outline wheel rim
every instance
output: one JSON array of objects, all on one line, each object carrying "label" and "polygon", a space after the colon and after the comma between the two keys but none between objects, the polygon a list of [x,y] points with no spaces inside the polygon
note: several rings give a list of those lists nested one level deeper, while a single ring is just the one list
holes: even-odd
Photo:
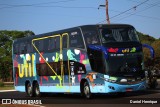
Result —
[{"label": "wheel rim", "polygon": [[32,89],[30,85],[28,85],[28,92],[29,96],[31,96],[32,90]]},{"label": "wheel rim", "polygon": [[38,87],[37,86],[35,92],[36,90],[36,95],[39,95],[40,93],[40,91]]},{"label": "wheel rim", "polygon": [[84,93],[87,98],[89,98],[90,92],[89,88],[90,87],[86,86],[84,88]]}]

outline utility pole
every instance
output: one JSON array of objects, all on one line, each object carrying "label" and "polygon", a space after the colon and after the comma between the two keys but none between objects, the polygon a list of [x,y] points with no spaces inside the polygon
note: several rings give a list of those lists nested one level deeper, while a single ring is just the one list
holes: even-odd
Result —
[{"label": "utility pole", "polygon": [[106,7],[106,20],[109,25],[110,23],[109,14],[108,9],[109,5],[108,7],[108,0],[106,0],[106,5],[99,5],[98,9],[101,7]]},{"label": "utility pole", "polygon": [[108,4],[108,0],[106,0],[106,19],[108,24],[110,24],[109,14],[108,11],[108,6],[109,8]]}]

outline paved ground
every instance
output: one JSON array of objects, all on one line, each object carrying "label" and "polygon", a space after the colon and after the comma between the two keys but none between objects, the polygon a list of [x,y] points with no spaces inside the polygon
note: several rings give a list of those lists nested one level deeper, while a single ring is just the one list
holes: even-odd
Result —
[{"label": "paved ground", "polygon": [[[127,94],[123,96],[115,95],[94,95],[92,99],[88,100],[83,98],[78,94],[43,94],[42,97],[38,98],[31,98],[29,97],[24,93],[19,92],[15,91],[4,92],[0,92],[0,104],[2,103],[2,99],[11,99],[12,101],[15,100],[34,100],[41,101],[42,105],[40,106],[55,107],[53,106],[59,107],[64,106],[66,107],[66,104],[72,104],[70,105],[70,107],[76,104],[80,104],[80,105],[76,105],[77,107],[80,106],[85,106],[89,104],[93,105],[93,106],[102,104],[101,105],[101,107],[104,105],[106,107],[106,105],[110,104],[110,106],[114,106],[112,105],[115,104],[115,106],[120,107],[120,104],[126,104],[130,104],[130,106],[139,104],[135,102],[141,100],[150,101],[148,105],[152,106],[151,102],[154,103],[156,103],[156,100],[158,104],[160,104],[160,84],[156,89],[152,90],[150,89],[146,91],[142,91],[136,92],[127,93]],[[57,104],[65,104],[65,105],[55,105]],[[6,107],[6,105],[0,105],[1,106]],[[140,102],[141,106],[143,105]],[[11,106],[16,107],[18,106],[13,106],[13,105]],[[133,105],[133,101],[135,101],[134,103]],[[83,104],[85,104],[86,105],[81,105]],[[132,102],[132,104],[129,103]],[[23,105],[19,106],[21,107]],[[124,106],[125,105],[121,106],[124,107]],[[129,107],[127,105],[125,106]],[[158,106],[156,105],[155,105],[153,106]],[[136,106],[135,106],[133,107],[138,107]],[[145,107],[147,107],[146,105]]]}]

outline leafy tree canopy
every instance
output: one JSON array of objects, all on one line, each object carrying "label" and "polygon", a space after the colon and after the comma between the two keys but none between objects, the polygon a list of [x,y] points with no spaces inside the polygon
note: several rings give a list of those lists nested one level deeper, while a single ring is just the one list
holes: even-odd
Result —
[{"label": "leafy tree canopy", "polygon": [[1,30],[0,33],[0,81],[1,79],[3,80],[7,78],[9,75],[10,77],[10,73],[12,69],[12,41],[15,39],[24,37],[33,35],[35,34],[31,31],[13,31]]},{"label": "leafy tree canopy", "polygon": [[147,44],[153,47],[155,51],[155,58],[153,59],[151,59],[149,49],[144,48],[143,50],[144,52],[144,57],[145,65],[148,66],[152,66],[152,68],[160,69],[160,38],[158,39],[155,38],[149,35],[148,35],[138,32],[138,33],[140,40],[143,44]]}]

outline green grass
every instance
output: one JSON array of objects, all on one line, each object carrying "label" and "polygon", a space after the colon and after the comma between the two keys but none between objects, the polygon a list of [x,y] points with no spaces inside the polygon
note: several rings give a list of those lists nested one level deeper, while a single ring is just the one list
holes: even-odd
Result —
[{"label": "green grass", "polygon": [[4,87],[0,87],[0,90],[13,90],[14,88],[14,86],[2,86]]},{"label": "green grass", "polygon": [[3,87],[4,85],[4,83],[0,81],[0,87]]}]

